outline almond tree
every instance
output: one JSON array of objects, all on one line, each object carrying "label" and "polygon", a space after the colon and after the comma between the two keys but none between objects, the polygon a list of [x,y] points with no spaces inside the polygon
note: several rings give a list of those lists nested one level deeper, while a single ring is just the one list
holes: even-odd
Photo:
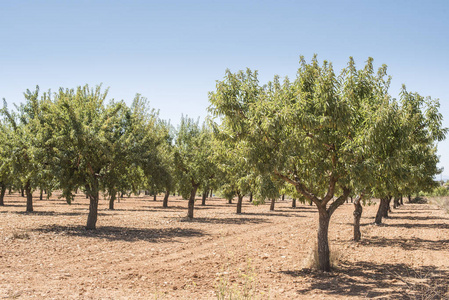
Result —
[{"label": "almond tree", "polygon": [[13,135],[9,134],[10,129],[7,123],[0,117],[0,140],[2,141],[0,144],[0,202],[0,206],[4,206],[4,196],[6,192],[7,187],[12,184],[11,172],[12,164],[10,148],[8,144],[8,138]]},{"label": "almond tree", "polygon": [[[272,82],[260,87],[257,77],[257,72],[248,71],[234,74],[227,70],[224,80],[217,82],[216,91],[209,94],[210,110],[219,120],[222,132],[232,140],[244,140],[251,146],[246,158],[259,172],[272,174],[294,186],[297,191],[317,206],[319,216],[318,241],[318,257],[320,269],[324,271],[330,271],[328,232],[330,218],[337,208],[344,203],[354,187],[354,183],[365,168],[362,157],[363,151],[368,146],[363,144],[363,127],[359,126],[365,122],[364,106],[370,106],[370,99],[365,97],[362,83],[349,84],[353,73],[350,69],[355,67],[351,58],[348,68],[344,69],[339,76],[335,75],[332,65],[325,61],[321,66],[315,57],[309,65],[302,58],[295,82],[290,82],[287,78],[282,84],[276,76]],[[368,82],[372,81],[381,86],[383,82],[383,74],[373,75],[371,59],[365,68],[368,74],[365,79]]]},{"label": "almond tree", "polygon": [[188,207],[188,212],[187,217],[192,219],[194,215],[194,209],[195,197],[198,190],[203,182],[214,177],[216,172],[214,164],[212,160],[213,150],[211,146],[211,131],[204,123],[201,127],[198,122],[186,117],[182,117],[181,121],[176,134],[174,156],[174,160],[177,171],[177,179],[181,192],[185,198],[189,198]]},{"label": "almond tree", "polygon": [[253,179],[252,172],[248,166],[244,157],[245,148],[244,143],[239,143],[227,144],[225,140],[220,140],[216,139],[214,145],[214,158],[220,171],[221,187],[221,191],[225,196],[226,198],[231,199],[235,196],[237,196],[237,208],[236,213],[241,215],[242,209],[243,197],[251,191],[251,183]]},{"label": "almond tree", "polygon": [[44,184],[47,177],[51,177],[48,167],[45,151],[42,147],[42,140],[43,136],[41,130],[42,101],[39,97],[39,87],[34,91],[27,90],[24,94],[26,102],[16,107],[16,111],[9,111],[4,100],[4,106],[1,112],[4,117],[7,124],[3,133],[3,149],[7,149],[7,154],[6,163],[2,172],[18,183],[24,189],[26,196],[26,212],[33,212],[33,198],[32,194],[34,189]]},{"label": "almond tree", "polygon": [[[120,185],[118,180],[126,176],[134,176],[136,157],[141,155],[150,160],[154,145],[158,143],[140,127],[139,122],[146,117],[130,111],[124,103],[111,101],[106,104],[107,91],[102,92],[100,86],[91,89],[88,85],[74,89],[61,89],[56,93],[45,109],[45,128],[50,134],[47,143],[51,148],[51,154],[53,158],[52,166],[54,174],[58,178],[64,194],[70,203],[74,193],[79,187],[84,189],[90,201],[86,229],[96,229],[98,204],[100,190],[108,190],[112,195]],[[146,147],[150,148],[144,154],[140,151]],[[119,178],[116,174],[122,174]],[[152,127],[143,127],[147,129]]]}]

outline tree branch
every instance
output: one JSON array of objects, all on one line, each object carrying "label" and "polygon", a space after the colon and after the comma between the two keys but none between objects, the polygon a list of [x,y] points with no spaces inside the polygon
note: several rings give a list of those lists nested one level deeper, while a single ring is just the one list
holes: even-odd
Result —
[{"label": "tree branch", "polygon": [[316,205],[320,205],[322,202],[317,196],[310,192],[306,189],[305,185],[300,182],[295,181],[284,175],[280,173],[276,170],[274,170],[274,174],[285,181],[295,186],[296,190],[302,194],[308,199],[314,202]]},{"label": "tree branch", "polygon": [[343,189],[343,194],[333,202],[327,210],[329,217],[333,214],[335,210],[345,202],[349,195],[351,191],[351,190],[345,187]]}]

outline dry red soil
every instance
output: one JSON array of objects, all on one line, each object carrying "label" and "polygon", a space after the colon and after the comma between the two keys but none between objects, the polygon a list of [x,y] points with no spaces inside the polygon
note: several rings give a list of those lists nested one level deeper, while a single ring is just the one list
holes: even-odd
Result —
[{"label": "dry red soil", "polygon": [[169,208],[163,209],[160,196],[155,203],[150,197],[126,197],[116,204],[116,211],[107,210],[107,200],[100,201],[97,231],[84,230],[88,211],[88,201],[79,195],[71,206],[55,196],[48,201],[35,200],[34,213],[25,213],[25,198],[7,194],[4,207],[0,207],[0,298],[39,299],[215,299],[220,295],[232,294],[240,299],[247,295],[249,299],[360,299],[369,298],[392,299],[438,299],[448,297],[449,259],[449,214],[430,204],[407,204],[393,211],[381,226],[372,225],[377,205],[365,206],[361,222],[362,240],[359,244],[352,241],[352,204],[344,204],[332,217],[329,235],[331,250],[339,260],[333,272],[324,273],[308,268],[313,260],[313,249],[316,241],[317,219],[316,208],[306,205],[291,208],[291,201],[277,201],[275,211],[270,212],[268,205],[253,206],[245,200],[242,215],[235,214],[236,207],[222,199],[211,198],[204,207],[197,200],[194,221],[185,219],[187,202],[177,197],[170,197]]}]

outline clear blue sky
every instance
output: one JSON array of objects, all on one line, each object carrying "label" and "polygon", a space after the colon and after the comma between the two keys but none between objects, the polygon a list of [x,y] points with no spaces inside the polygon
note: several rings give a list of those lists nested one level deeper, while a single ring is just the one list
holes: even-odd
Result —
[{"label": "clear blue sky", "polygon": [[[317,52],[319,60],[330,60],[338,70],[345,66],[349,56],[353,56],[360,68],[368,57],[373,57],[376,66],[386,63],[393,78],[391,93],[396,97],[403,82],[409,90],[440,99],[445,126],[449,127],[449,0],[435,1],[260,1],[94,1],[12,1],[0,0],[0,98],[5,98],[9,104],[23,102],[23,91],[39,86],[44,90],[88,84],[93,85],[101,83],[110,89],[110,96],[118,100],[123,99],[129,103],[137,92],[150,99],[151,106],[160,110],[160,116],[177,124],[182,114],[204,118],[208,104],[208,92],[214,89],[216,80],[222,78],[226,68],[236,71],[248,67],[259,70],[261,82],[266,82],[276,74],[293,78],[297,69],[299,56],[304,55],[308,61]],[[449,142],[445,141],[438,146],[445,177],[449,178]]]}]

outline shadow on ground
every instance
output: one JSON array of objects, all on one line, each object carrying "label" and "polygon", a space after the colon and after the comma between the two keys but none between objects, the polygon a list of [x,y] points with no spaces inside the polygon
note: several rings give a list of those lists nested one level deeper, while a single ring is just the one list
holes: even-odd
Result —
[{"label": "shadow on ground", "polygon": [[[308,287],[297,291],[298,294],[305,294],[309,292],[321,291],[328,295],[367,298],[396,299],[446,299],[448,296],[449,272],[430,267],[411,268],[404,264],[382,264],[378,265],[368,262],[359,262],[354,264],[342,263],[334,272],[330,273],[321,272],[309,269],[280,271],[281,273],[295,277],[307,278],[310,283]],[[388,295],[384,292],[388,288]]]},{"label": "shadow on ground", "polygon": [[220,224],[235,224],[235,225],[251,223],[254,224],[269,223],[269,221],[265,219],[261,218],[247,218],[243,217],[237,218],[231,218],[227,217],[225,218],[195,218],[191,219],[187,218],[182,218],[178,221],[183,222],[201,223]]},{"label": "shadow on ground", "polygon": [[99,227],[95,230],[87,230],[82,226],[68,226],[50,225],[31,230],[31,231],[43,233],[55,233],[63,235],[76,236],[80,237],[105,239],[113,241],[127,241],[131,242],[138,241],[159,242],[163,242],[181,237],[196,237],[203,236],[204,232],[200,230],[180,228],[145,229],[136,228],[120,227],[109,226]]},{"label": "shadow on ground", "polygon": [[[11,213],[21,215],[27,215],[34,216],[32,215],[39,216],[72,216],[87,215],[87,209],[85,213],[77,212],[65,212],[45,211],[32,211],[34,212],[19,211],[9,212]],[[106,214],[98,213],[98,217]]]},{"label": "shadow on ground", "polygon": [[418,238],[388,238],[376,236],[371,237],[364,237],[360,242],[361,245],[375,247],[386,247],[397,246],[402,248],[406,250],[415,250],[424,249],[436,251],[447,250],[449,247],[449,239],[443,240],[437,240],[437,241]]}]

